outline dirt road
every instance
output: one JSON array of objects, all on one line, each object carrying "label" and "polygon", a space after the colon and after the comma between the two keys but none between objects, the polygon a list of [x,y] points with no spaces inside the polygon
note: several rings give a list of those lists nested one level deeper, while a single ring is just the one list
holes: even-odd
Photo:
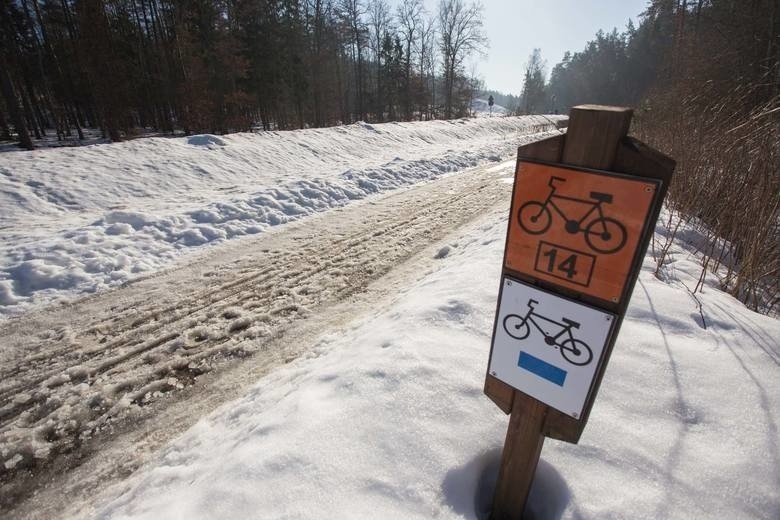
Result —
[{"label": "dirt road", "polygon": [[5,464],[0,475],[0,506],[9,518],[52,518],[137,469],[157,448],[223,402],[241,395],[242,390],[274,367],[305,353],[321,332],[366,313],[432,266],[438,256],[446,255],[446,236],[473,219],[508,204],[514,160],[455,174],[312,217],[265,234],[217,247],[170,271],[136,281],[118,289],[0,323],[0,335],[7,346],[0,354],[0,403],[8,403],[0,409],[0,446]]}]

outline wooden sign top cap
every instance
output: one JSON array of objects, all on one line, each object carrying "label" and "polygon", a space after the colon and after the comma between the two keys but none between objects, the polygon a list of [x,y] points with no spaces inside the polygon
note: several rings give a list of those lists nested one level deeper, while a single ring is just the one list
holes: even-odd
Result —
[{"label": "wooden sign top cap", "polygon": [[594,105],[580,105],[571,109],[564,150],[561,158],[563,163],[570,165],[606,170],[612,169],[616,152],[619,144],[627,135],[633,114],[633,109],[623,107]]},{"label": "wooden sign top cap", "polygon": [[572,110],[604,111],[613,112],[633,112],[633,109],[629,107],[611,106],[607,105],[587,104],[579,105],[572,108]]}]

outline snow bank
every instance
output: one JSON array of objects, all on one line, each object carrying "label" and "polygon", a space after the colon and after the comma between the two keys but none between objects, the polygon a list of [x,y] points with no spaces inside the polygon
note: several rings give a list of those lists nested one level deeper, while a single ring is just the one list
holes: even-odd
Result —
[{"label": "snow bank", "polygon": [[0,316],[18,313],[34,304],[112,286],[168,265],[182,254],[206,245],[248,235],[375,194],[510,156],[518,145],[532,138],[533,133],[551,128],[556,118],[532,117],[377,124],[360,123],[334,128],[221,136],[203,135],[178,138],[150,138],[121,143],[0,154]]},{"label": "snow bank", "polygon": [[[470,518],[485,518],[507,420],[482,393],[505,234],[505,213],[491,215],[462,238],[429,251],[441,267],[411,287],[395,303],[367,321],[325,337],[311,353],[259,381],[251,392],[207,417],[162,452],[157,460],[115,491],[112,498],[97,508],[98,519],[214,518]],[[579,446],[547,440],[530,501],[531,518],[595,519],[600,518],[776,518],[780,510],[778,432],[780,411],[779,322],[753,313],[709,282],[695,300],[687,290],[699,276],[699,264],[680,242],[673,248],[661,280],[653,276],[654,262],[646,260],[619,340],[588,425]]]}]

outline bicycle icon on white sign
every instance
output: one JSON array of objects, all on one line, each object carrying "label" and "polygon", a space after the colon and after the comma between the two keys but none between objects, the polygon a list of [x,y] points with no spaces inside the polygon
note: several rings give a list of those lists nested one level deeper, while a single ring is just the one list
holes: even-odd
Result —
[{"label": "bicycle icon on white sign", "polygon": [[[503,326],[508,335],[517,340],[525,340],[531,333],[531,323],[543,334],[545,343],[558,349],[565,360],[574,365],[583,366],[588,365],[593,358],[592,350],[584,341],[574,338],[571,329],[579,329],[581,323],[562,317],[560,322],[534,312],[534,308],[539,302],[529,298],[528,303],[529,309],[525,316],[509,314],[503,319]],[[561,331],[556,335],[548,334],[536,321],[543,320],[561,327]],[[563,341],[558,341],[563,337]]]}]

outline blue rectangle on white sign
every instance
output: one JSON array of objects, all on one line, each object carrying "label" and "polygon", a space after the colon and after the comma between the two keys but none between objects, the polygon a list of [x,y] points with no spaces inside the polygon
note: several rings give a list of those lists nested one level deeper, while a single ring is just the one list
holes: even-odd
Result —
[{"label": "blue rectangle on white sign", "polygon": [[521,351],[519,357],[518,366],[534,374],[559,386],[563,386],[566,378],[567,372],[545,361],[525,352]]}]

